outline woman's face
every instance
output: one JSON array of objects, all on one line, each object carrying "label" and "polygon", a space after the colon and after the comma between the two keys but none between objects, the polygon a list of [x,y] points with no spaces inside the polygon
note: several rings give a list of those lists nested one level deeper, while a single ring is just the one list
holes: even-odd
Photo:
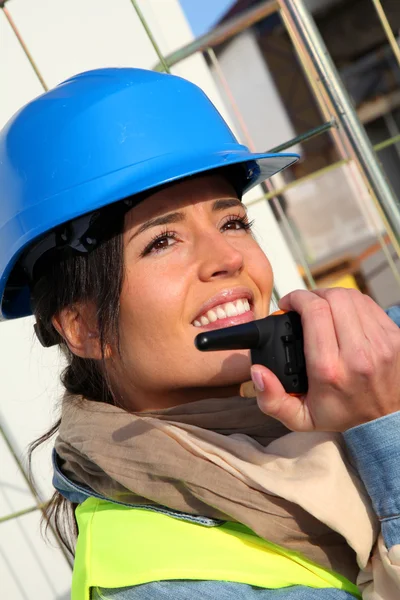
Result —
[{"label": "woman's face", "polygon": [[238,199],[233,187],[221,176],[211,175],[196,178],[175,184],[150,196],[126,215],[123,238],[125,273],[120,302],[120,353],[112,352],[110,376],[120,404],[135,410],[147,410],[175,405],[202,398],[231,395],[238,392],[240,384],[249,378],[250,358],[248,349],[202,353],[193,345],[196,335],[210,328],[217,329],[265,317],[268,313],[272,287],[272,271],[268,260],[247,228],[246,209]]}]

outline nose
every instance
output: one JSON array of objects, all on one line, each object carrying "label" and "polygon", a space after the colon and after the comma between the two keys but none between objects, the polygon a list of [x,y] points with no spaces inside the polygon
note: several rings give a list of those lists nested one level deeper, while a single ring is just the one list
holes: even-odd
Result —
[{"label": "nose", "polygon": [[200,236],[202,240],[198,240],[199,266],[199,278],[203,281],[208,281],[215,278],[231,277],[238,274],[242,271],[244,263],[243,253],[234,246],[226,235],[218,231],[214,231],[206,235]]}]

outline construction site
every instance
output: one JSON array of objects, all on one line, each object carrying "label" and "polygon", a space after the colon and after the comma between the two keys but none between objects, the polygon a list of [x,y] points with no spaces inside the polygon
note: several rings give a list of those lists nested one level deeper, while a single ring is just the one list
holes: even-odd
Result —
[{"label": "construction site", "polygon": [[[200,86],[228,123],[237,138],[253,152],[296,152],[301,158],[290,167],[254,188],[244,198],[250,217],[256,219],[255,234],[274,270],[274,303],[291,290],[336,287],[355,288],[368,295],[384,309],[400,303],[400,2],[396,0],[233,0],[207,32],[197,38],[179,0],[75,0],[0,0],[1,79],[0,114],[1,128],[24,104],[75,74],[102,67],[135,67],[176,74]],[[56,348],[43,349],[35,337],[32,317],[0,322],[0,591],[8,600],[67,600],[70,596],[72,557],[61,545],[50,521],[46,540],[40,524],[46,517],[46,505],[52,493],[51,441],[34,455],[31,480],[27,458],[27,447],[58,419],[62,391],[59,377],[65,361]]]}]

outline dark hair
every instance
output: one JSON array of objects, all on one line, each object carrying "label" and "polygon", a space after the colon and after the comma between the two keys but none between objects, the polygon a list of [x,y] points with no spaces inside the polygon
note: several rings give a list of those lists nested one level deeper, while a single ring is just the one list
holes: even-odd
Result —
[{"label": "dark hair", "polygon": [[[62,251],[57,250],[45,258],[44,266],[36,268],[36,281],[31,285],[32,307],[36,319],[39,336],[49,341],[48,345],[59,344],[68,361],[68,365],[61,376],[61,380],[67,391],[75,396],[80,395],[90,400],[115,404],[104,366],[104,354],[107,342],[113,341],[118,346],[119,308],[124,269],[122,235],[125,211],[119,211],[117,202],[115,212],[112,207],[103,208],[100,218],[100,230],[106,232],[106,237],[97,248],[88,253],[79,255],[73,254],[68,250]],[[52,325],[52,317],[63,309],[82,301],[92,301],[96,307],[103,361],[98,361],[80,358],[69,351],[68,346]],[[56,491],[50,501],[46,510],[46,529],[51,521],[62,543],[72,555],[77,535],[75,512],[76,505],[68,501]],[[196,175],[198,177],[221,173],[232,184],[240,198],[247,175],[244,167],[239,164],[210,171]],[[31,456],[35,449],[53,437],[58,431],[62,419],[59,419],[52,428],[31,444],[29,448],[29,469],[31,473]],[[135,202],[146,197],[149,192],[134,196]],[[172,184],[168,183],[156,189],[159,190]]]},{"label": "dark hair", "polygon": [[[66,358],[68,363],[60,379],[68,392],[95,401],[114,403],[112,394],[104,367],[104,355],[106,344],[111,341],[118,343],[118,331],[120,296],[123,278],[123,245],[122,241],[123,215],[118,215],[109,225],[106,239],[89,254],[74,255],[69,252],[54,252],[52,256],[46,260],[46,268],[43,273],[32,286],[32,309],[41,334],[59,345]],[[96,308],[97,317],[103,361],[80,358],[69,351],[68,346],[52,325],[52,317],[64,308],[83,301],[92,301]],[[56,491],[52,497],[46,509],[46,530],[51,522],[62,543],[73,554],[77,533],[75,514],[76,506]],[[31,461],[33,451],[54,436],[59,429],[61,418],[51,428],[29,446],[29,469],[31,473]]]}]

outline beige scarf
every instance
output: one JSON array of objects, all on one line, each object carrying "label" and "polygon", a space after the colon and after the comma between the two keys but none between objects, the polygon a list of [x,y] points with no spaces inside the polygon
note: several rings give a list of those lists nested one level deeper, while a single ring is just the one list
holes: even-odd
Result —
[{"label": "beige scarf", "polygon": [[[63,403],[62,418],[56,449],[63,462],[62,471],[73,480],[85,484],[106,497],[137,505],[153,503],[191,514],[238,521],[249,527],[260,537],[299,552],[323,566],[335,570],[354,582],[361,567],[365,590],[370,588],[373,577],[369,560],[378,531],[378,525],[363,485],[349,463],[339,434],[289,432],[283,425],[261,413],[254,398],[207,399],[167,409],[132,414],[114,406],[92,402],[79,397],[66,396]],[[381,598],[373,593],[364,598]]]}]

